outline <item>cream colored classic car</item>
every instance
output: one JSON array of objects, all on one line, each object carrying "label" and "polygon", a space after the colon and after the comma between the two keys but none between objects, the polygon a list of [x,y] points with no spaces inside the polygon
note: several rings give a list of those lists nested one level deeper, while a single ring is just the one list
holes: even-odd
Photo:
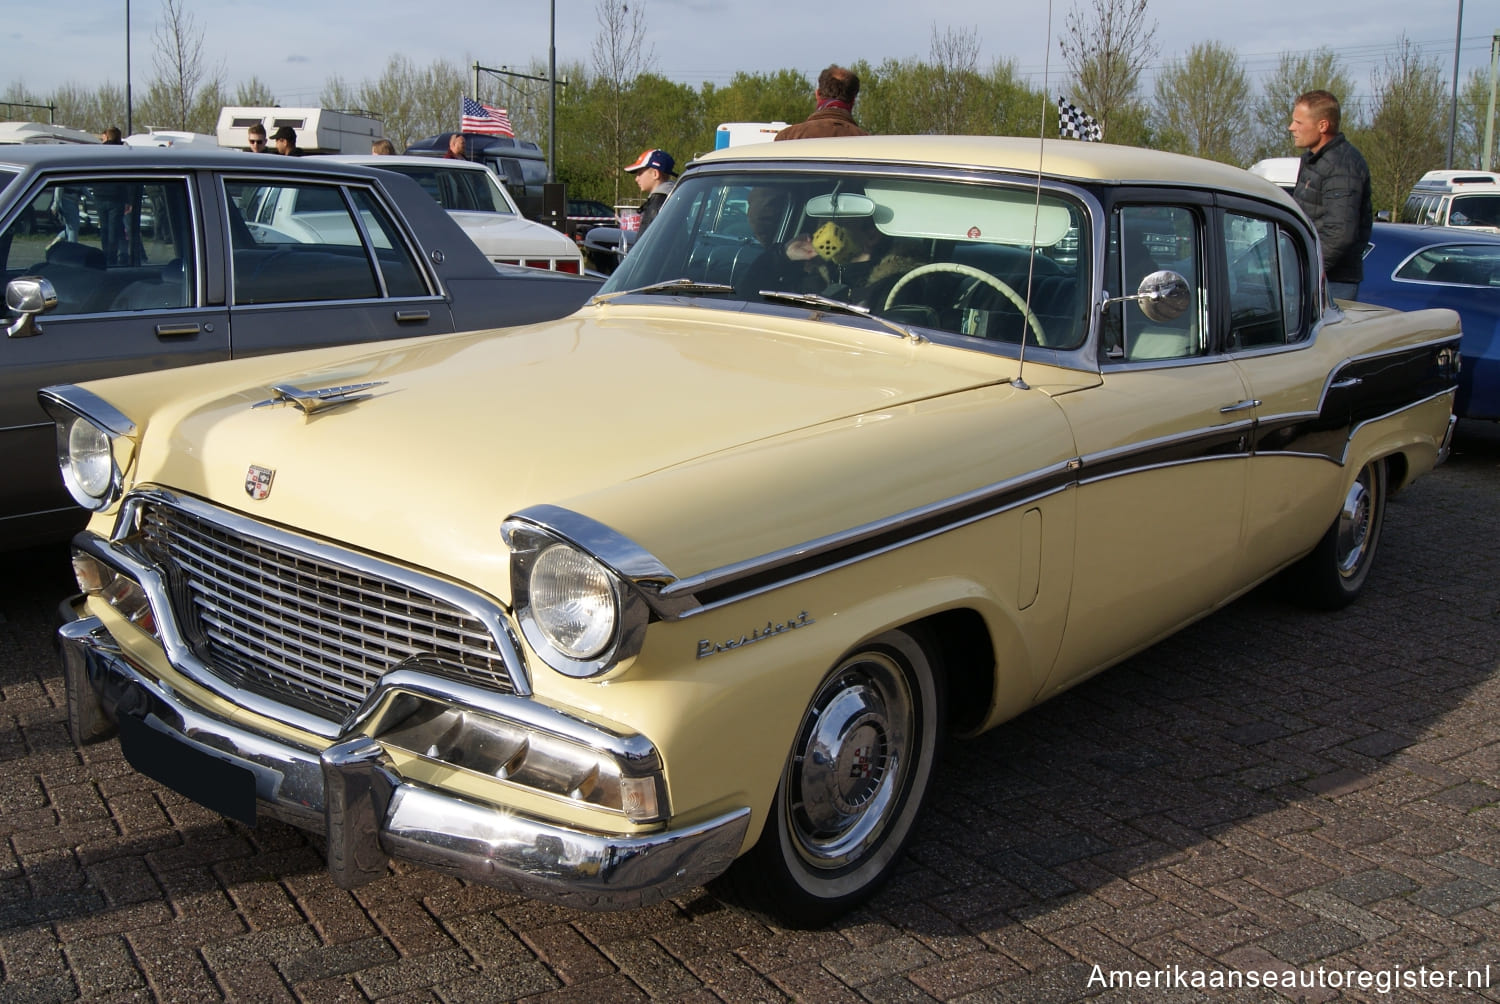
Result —
[{"label": "cream colored classic car", "polygon": [[1283,573],[1298,595],[1326,607],[1350,602],[1366,585],[1387,499],[1444,457],[1458,362],[1457,316],[1441,309],[1407,314],[1325,299],[1313,231],[1282,191],[1248,173],[1213,163],[1093,143],[929,137],[801,141],[726,149],[692,164],[646,236],[590,305],[562,321],[501,331],[251,360],[45,390],[66,484],[95,517],[74,544],[81,597],[63,634],[71,724],[79,742],[118,732],[130,764],[247,825],[262,813],[326,834],[329,868],[344,886],[383,875],[392,856],[556,901],[614,909],[670,896],[723,874],[753,904],[798,923],[819,923],[873,894],[913,833],[943,738],[991,728]]}]

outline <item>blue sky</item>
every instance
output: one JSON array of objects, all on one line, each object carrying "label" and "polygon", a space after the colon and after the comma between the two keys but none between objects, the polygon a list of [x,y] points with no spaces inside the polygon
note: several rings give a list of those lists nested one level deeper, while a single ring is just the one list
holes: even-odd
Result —
[{"label": "blue sky", "polygon": [[[934,29],[973,31],[981,41],[981,65],[1008,58],[1036,83],[1042,82],[1049,50],[1051,91],[1066,74],[1056,44],[1073,1],[996,3],[992,0],[946,0],[941,4],[869,0],[846,4],[848,15],[840,19],[834,6],[795,0],[640,0],[656,72],[688,84],[727,83],[736,71],[801,70],[811,78],[827,63],[927,56]],[[205,62],[222,67],[229,84],[258,75],[285,105],[315,104],[326,80],[336,74],[351,84],[378,77],[390,55],[401,52],[420,66],[442,57],[461,65],[524,67],[547,59],[551,8],[546,0],[448,0],[428,5],[390,0],[185,0],[203,33]],[[1279,52],[1328,46],[1340,53],[1362,92],[1368,90],[1370,74],[1403,32],[1451,74],[1458,2],[1423,5],[1407,0],[1321,0],[1316,5],[1279,0],[1222,5],[1195,0],[1151,0],[1147,11],[1157,22],[1158,66],[1183,55],[1194,44],[1215,39],[1235,47],[1255,80],[1274,68]],[[153,34],[161,20],[160,0],[52,0],[44,17],[3,19],[0,90],[17,80],[43,93],[70,81],[86,86],[125,80],[124,22],[130,3],[132,84],[140,88],[152,74]],[[599,31],[594,0],[555,0],[558,65],[591,61],[591,45]],[[1489,68],[1490,35],[1500,28],[1500,0],[1465,2],[1460,79],[1474,68]]]}]

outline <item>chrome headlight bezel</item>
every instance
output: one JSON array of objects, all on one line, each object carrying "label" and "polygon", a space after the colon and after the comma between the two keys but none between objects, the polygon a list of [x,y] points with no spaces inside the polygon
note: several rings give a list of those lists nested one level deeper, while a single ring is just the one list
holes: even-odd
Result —
[{"label": "chrome headlight bezel", "polygon": [[[43,407],[56,423],[56,449],[60,476],[73,499],[81,506],[95,512],[107,510],[122,498],[124,486],[124,466],[133,452],[136,427],[133,423],[101,398],[76,386],[46,387],[37,395]],[[94,464],[97,469],[84,471],[84,463]],[[91,441],[93,450],[86,449]]]},{"label": "chrome headlight bezel", "polygon": [[[622,575],[583,547],[532,524],[512,520],[505,523],[501,531],[511,551],[510,574],[514,613],[524,638],[539,658],[554,670],[571,678],[596,677],[627,664],[640,651],[650,614],[648,604]],[[560,643],[549,625],[550,611],[538,610],[534,576],[538,570],[538,561],[550,553],[573,560],[580,570],[589,569],[600,581],[597,595],[609,609],[613,623],[600,632],[599,640],[582,651]],[[569,554],[554,552],[555,548],[566,548]],[[542,571],[546,574],[549,562],[544,560]]]}]

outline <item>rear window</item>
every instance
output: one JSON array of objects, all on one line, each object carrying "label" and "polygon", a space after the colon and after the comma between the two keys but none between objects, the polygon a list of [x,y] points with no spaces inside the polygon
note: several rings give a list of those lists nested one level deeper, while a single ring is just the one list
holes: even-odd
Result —
[{"label": "rear window", "polygon": [[1396,278],[1456,285],[1489,287],[1500,286],[1500,244],[1454,244],[1425,249],[1406,262],[1396,273]]}]

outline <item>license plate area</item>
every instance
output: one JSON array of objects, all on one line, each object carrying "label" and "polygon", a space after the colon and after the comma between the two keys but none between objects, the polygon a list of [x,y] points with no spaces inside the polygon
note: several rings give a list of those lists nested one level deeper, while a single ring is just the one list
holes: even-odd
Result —
[{"label": "license plate area", "polygon": [[128,714],[120,714],[118,724],[122,753],[131,767],[213,811],[252,827],[256,824],[256,797],[255,776],[249,769],[211,755],[184,741],[154,729],[143,721]]}]

